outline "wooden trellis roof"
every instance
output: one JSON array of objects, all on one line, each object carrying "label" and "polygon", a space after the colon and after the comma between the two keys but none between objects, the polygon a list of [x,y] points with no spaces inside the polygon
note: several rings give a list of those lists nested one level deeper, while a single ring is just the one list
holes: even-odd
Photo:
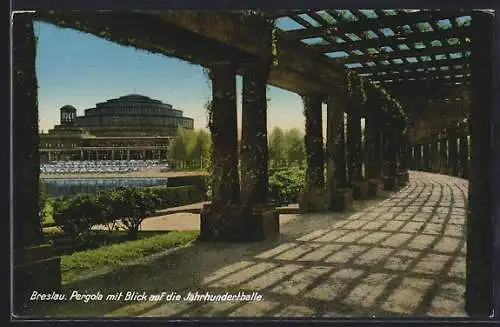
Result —
[{"label": "wooden trellis roof", "polygon": [[406,10],[402,9],[386,10],[285,10],[268,13],[277,20],[277,26],[289,36],[303,43],[369,80],[373,83],[380,85],[402,100],[418,93],[420,100],[449,102],[462,101],[464,92],[468,90],[471,80],[471,12],[463,10]]}]

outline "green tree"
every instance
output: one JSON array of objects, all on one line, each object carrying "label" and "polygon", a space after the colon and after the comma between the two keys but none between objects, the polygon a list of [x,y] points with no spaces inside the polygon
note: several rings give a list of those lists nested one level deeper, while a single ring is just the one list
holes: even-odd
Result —
[{"label": "green tree", "polygon": [[181,163],[183,165],[187,163],[196,163],[197,166],[202,159],[207,166],[210,157],[211,141],[210,135],[204,130],[198,130],[179,128],[172,142],[170,153],[171,159]]},{"label": "green tree", "polygon": [[302,164],[305,160],[306,156],[305,153],[304,134],[297,128],[293,128],[285,132],[286,146],[286,156],[287,160],[291,163],[297,163]]},{"label": "green tree", "polygon": [[199,151],[199,157],[202,162],[200,163],[202,167],[202,168],[210,166],[211,150],[212,143],[210,134],[206,131],[202,129],[200,129],[197,133],[197,151]]},{"label": "green tree", "polygon": [[186,154],[186,160],[191,161],[195,160],[199,160],[199,154],[200,156],[198,145],[197,134],[195,130],[191,129],[185,129],[184,132],[184,143]]},{"label": "green tree", "polygon": [[180,127],[179,127],[170,147],[170,158],[173,160],[179,161],[183,161],[187,160],[186,140],[185,133],[185,129]]},{"label": "green tree", "polygon": [[285,136],[283,130],[279,127],[274,127],[271,132],[269,136],[268,145],[268,152],[269,158],[273,163],[275,167],[281,166],[286,159],[286,143]]}]

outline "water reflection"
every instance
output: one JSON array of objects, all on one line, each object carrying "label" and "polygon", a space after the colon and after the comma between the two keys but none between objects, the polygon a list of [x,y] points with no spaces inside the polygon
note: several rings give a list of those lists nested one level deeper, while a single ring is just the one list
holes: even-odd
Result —
[{"label": "water reflection", "polygon": [[140,177],[136,178],[73,178],[69,179],[59,178],[45,178],[42,180],[46,183],[49,196],[54,197],[83,193],[94,192],[98,190],[120,187],[146,187],[162,185],[167,185],[167,178],[159,178]]}]

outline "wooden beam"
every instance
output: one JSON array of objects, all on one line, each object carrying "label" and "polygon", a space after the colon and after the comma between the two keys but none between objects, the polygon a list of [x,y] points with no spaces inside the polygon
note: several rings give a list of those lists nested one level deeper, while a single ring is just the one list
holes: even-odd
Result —
[{"label": "wooden beam", "polygon": [[384,84],[384,88],[388,91],[397,92],[404,92],[416,96],[420,97],[422,93],[433,94],[435,95],[440,94],[467,91],[471,88],[466,85],[456,85],[443,81],[436,81],[432,82],[426,81],[409,81],[404,83],[393,83],[392,85]]},{"label": "wooden beam", "polygon": [[[423,10],[413,13],[407,13],[399,10],[397,15],[384,15],[374,19],[366,18],[362,13],[351,11],[359,20],[355,22],[348,22],[344,20],[333,10],[324,10],[329,14],[338,22],[333,25],[329,24],[321,27],[291,31],[291,35],[297,38],[309,38],[319,34],[323,34],[327,36],[336,33],[344,34],[345,33],[352,33],[356,34],[371,30],[375,32],[383,28],[391,28],[396,33],[397,27],[409,25],[413,28],[416,23],[427,22],[431,23],[444,19],[450,19],[450,21],[457,17],[467,15],[466,12],[459,10],[446,11],[442,10]],[[296,13],[291,13],[289,17],[295,20]],[[307,11],[299,13],[306,13],[304,14],[314,13],[314,11]]]},{"label": "wooden beam", "polygon": [[[434,84],[457,83],[457,82],[463,85],[466,85],[466,83],[471,81],[471,77],[466,75],[458,76],[457,78],[456,74],[440,74],[444,72],[439,73],[434,75],[423,75],[420,77],[412,77],[412,75],[395,74],[376,76],[372,77],[370,81],[378,81],[386,86],[394,84],[403,85],[407,83],[412,84],[417,81],[421,82],[425,84],[432,88]],[[388,80],[392,80],[394,82],[388,82]]]},{"label": "wooden beam", "polygon": [[[388,91],[395,94],[398,93],[407,93],[412,92],[418,94],[423,93],[426,89],[437,88],[459,87],[466,86],[471,86],[471,80],[453,80],[449,79],[439,80],[405,80],[394,79],[390,80],[383,80],[379,83]],[[415,89],[415,87],[419,87],[421,89]]]},{"label": "wooden beam", "polygon": [[358,62],[363,63],[371,61],[377,62],[383,60],[389,60],[401,58],[416,57],[420,61],[419,56],[431,56],[441,54],[457,53],[461,52],[464,57],[466,51],[470,51],[471,47],[469,43],[461,45],[452,45],[437,47],[427,47],[423,49],[403,50],[398,49],[394,49],[394,51],[388,52],[381,51],[380,48],[376,49],[380,53],[376,54],[368,54],[365,49],[364,55],[355,55],[351,54],[350,56],[346,58],[338,59],[339,62],[344,63],[354,63]]},{"label": "wooden beam", "polygon": [[286,10],[274,10],[269,12],[269,11],[265,13],[267,17],[274,18],[287,17],[294,14],[301,14],[310,12],[312,10],[307,9],[301,10],[302,9],[296,10],[284,9]]},{"label": "wooden beam", "polygon": [[[390,46],[392,49],[397,48],[398,45],[403,44],[422,42],[426,44],[434,40],[439,40],[444,42],[444,39],[455,38],[464,38],[470,36],[470,28],[466,27],[457,27],[457,28],[432,32],[416,32],[398,37],[394,36],[388,37],[382,37],[357,41],[352,41],[350,40],[344,43],[335,43],[311,45],[312,48],[318,51],[325,53],[340,51],[344,51],[349,52],[355,50],[365,50],[369,48],[378,48],[386,46]],[[321,37],[321,34],[314,34],[309,37]],[[285,33],[292,36],[291,31]],[[342,35],[337,35],[345,39],[347,38]]]},{"label": "wooden beam", "polygon": [[[37,19],[62,27],[68,27],[102,37],[116,43],[170,56],[207,67],[215,63],[230,61],[237,65],[252,62],[259,62],[266,65],[270,64],[271,50],[271,42],[263,42],[269,29],[251,19],[246,21],[235,14],[228,13],[185,11],[155,12],[70,12],[48,12],[38,14]],[[269,83],[294,92],[303,93],[312,89],[326,93],[344,82],[344,69],[321,54],[288,38],[281,32],[276,37],[277,65],[273,66]],[[291,78],[285,77],[289,71]],[[298,80],[299,75],[304,81]],[[316,81],[317,85],[310,85]]]},{"label": "wooden beam", "polygon": [[71,28],[98,36],[119,44],[147,50],[153,53],[159,53],[184,60],[193,63],[208,66],[214,63],[228,61],[238,64],[255,61],[259,58],[255,55],[238,49],[227,44],[221,43],[167,22],[158,17],[143,13],[127,12],[63,12],[38,13],[36,19],[62,27]]},{"label": "wooden beam", "polygon": [[[152,13],[161,17],[165,20],[220,42],[227,43],[237,48],[259,56],[264,60],[268,60],[270,50],[265,47],[271,45],[263,44],[262,34],[266,27],[257,19],[242,19],[241,15],[223,12],[189,11],[162,11]],[[307,76],[313,76],[329,85],[342,85],[344,81],[344,68],[340,64],[333,62],[323,55],[287,36],[285,32],[278,30],[276,34],[276,45],[278,66],[272,69],[292,69]]]},{"label": "wooden beam", "polygon": [[450,70],[444,71],[439,70],[433,71],[426,70],[422,71],[418,71],[414,69],[406,71],[404,70],[384,70],[380,71],[375,69],[373,75],[367,77],[371,80],[384,79],[391,78],[396,79],[401,78],[410,79],[408,78],[420,79],[424,77],[428,80],[431,80],[437,77],[443,78],[444,76],[451,75],[463,75],[463,77],[470,77],[471,71],[467,68],[455,69],[451,68]]},{"label": "wooden beam", "polygon": [[357,73],[367,73],[375,71],[379,71],[380,69],[387,70],[392,70],[403,71],[408,69],[413,70],[420,69],[418,68],[427,69],[430,67],[437,67],[461,65],[464,67],[469,64],[470,60],[467,58],[462,58],[458,59],[451,59],[435,60],[424,62],[421,61],[417,63],[409,63],[397,64],[390,62],[389,66],[380,64],[372,67],[368,66],[364,67],[356,67],[350,68]]},{"label": "wooden beam", "polygon": [[397,99],[408,104],[443,102],[447,99],[451,100],[452,99],[460,98],[464,100],[464,102],[470,102],[470,86],[464,85],[444,85],[446,84],[436,82],[428,85],[415,81],[412,86],[408,84],[404,85],[395,84],[391,85],[384,85],[384,88]]}]

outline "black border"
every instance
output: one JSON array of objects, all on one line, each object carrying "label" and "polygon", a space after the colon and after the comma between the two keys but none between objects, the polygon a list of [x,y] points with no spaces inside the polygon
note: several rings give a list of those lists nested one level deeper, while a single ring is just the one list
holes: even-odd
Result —
[{"label": "black border", "polygon": [[[243,326],[251,324],[270,322],[277,325],[293,323],[319,326],[328,324],[351,325],[364,325],[368,324],[387,325],[400,325],[405,326],[419,324],[431,326],[498,323],[500,319],[500,291],[495,291],[500,289],[500,220],[495,218],[500,216],[500,90],[498,86],[500,55],[500,0],[477,0],[473,1],[459,0],[327,0],[275,0],[246,0],[242,1],[228,0],[95,0],[12,0],[9,13],[8,56],[11,57],[10,41],[11,11],[18,10],[166,10],[184,9],[215,10],[253,9],[257,8],[270,10],[277,9],[317,8],[332,7],[351,9],[358,8],[424,8],[445,9],[462,8],[467,9],[478,8],[493,9],[497,12],[494,22],[495,30],[493,86],[492,131],[492,166],[491,179],[493,187],[492,192],[493,204],[492,218],[495,225],[494,256],[495,260],[494,289],[494,306],[496,314],[495,319],[483,320],[464,318],[449,318],[427,319],[418,318],[356,319],[292,319],[274,320],[248,319],[213,319],[173,321],[166,318],[140,318],[68,320],[74,323],[94,323],[98,322],[129,323],[143,323],[164,324],[170,322],[185,325],[217,325],[231,323]],[[8,92],[6,98],[7,104],[4,108],[2,123],[8,125],[2,130],[5,134],[0,140],[7,143],[2,149],[10,155],[10,137],[12,132],[10,124],[10,113],[11,83],[9,83]],[[12,177],[10,173],[9,162],[7,162],[7,178],[2,179],[2,185],[9,186]],[[62,321],[45,319],[37,322],[43,324],[52,325]],[[8,201],[8,205],[3,208],[10,208],[10,189],[3,199]],[[7,81],[11,81],[10,71],[11,63],[9,59],[7,72],[8,76]],[[10,289],[10,279],[3,279],[8,282],[4,290]],[[11,244],[7,243],[4,249],[9,249]],[[21,320],[16,321],[38,321],[33,319]],[[4,217],[9,216],[9,211],[5,211]],[[9,229],[3,228],[4,232],[8,233]],[[4,296],[9,296],[9,292],[4,292]],[[12,318],[9,307],[9,315],[12,323]],[[4,240],[8,242],[6,236]]]}]

